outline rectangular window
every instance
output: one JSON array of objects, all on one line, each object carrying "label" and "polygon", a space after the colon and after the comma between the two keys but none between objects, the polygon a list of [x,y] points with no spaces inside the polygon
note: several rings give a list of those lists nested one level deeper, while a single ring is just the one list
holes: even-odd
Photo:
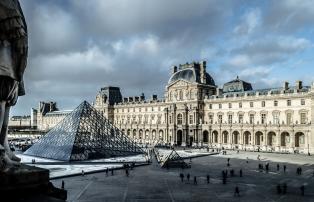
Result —
[{"label": "rectangular window", "polygon": [[189,115],[189,123],[192,124],[193,124],[193,117],[194,119],[193,115]]},{"label": "rectangular window", "polygon": [[301,105],[305,105],[305,100],[303,99],[301,99]]},{"label": "rectangular window", "polygon": [[275,124],[279,124],[280,122],[279,118],[279,114],[278,113],[274,113],[276,114],[273,114],[273,123]]},{"label": "rectangular window", "polygon": [[171,125],[172,121],[172,116],[170,114],[169,118],[169,122]]},{"label": "rectangular window", "polygon": [[212,104],[209,104],[209,109],[212,109]]},{"label": "rectangular window", "polygon": [[232,108],[232,103],[227,104],[229,105],[229,108]]},{"label": "rectangular window", "polygon": [[266,114],[262,113],[264,114],[261,114],[261,124],[265,124],[266,122]]},{"label": "rectangular window", "polygon": [[255,106],[254,105],[253,102],[250,102],[250,106],[251,108]]},{"label": "rectangular window", "polygon": [[219,104],[219,109],[223,108],[222,107],[222,104]]},{"label": "rectangular window", "polygon": [[243,114],[239,114],[238,118],[239,120],[238,121],[239,123],[243,123]]},{"label": "rectangular window", "polygon": [[221,125],[222,121],[222,115],[218,115],[218,121]]},{"label": "rectangular window", "polygon": [[265,101],[262,101],[262,105],[261,103],[262,107],[265,107],[266,103],[265,105]]},{"label": "rectangular window", "polygon": [[306,124],[307,119],[306,115],[308,115],[306,113],[302,113],[300,114],[301,118],[300,123],[302,124]]},{"label": "rectangular window", "polygon": [[213,115],[209,115],[209,123],[212,124],[213,122]]},{"label": "rectangular window", "polygon": [[291,106],[291,100],[287,100],[287,106]]},{"label": "rectangular window", "polygon": [[274,102],[274,106],[277,107],[278,105],[278,101],[276,99]]},{"label": "rectangular window", "polygon": [[250,116],[250,124],[254,124],[254,114],[250,114],[249,118]]},{"label": "rectangular window", "polygon": [[239,103],[239,108],[242,108],[242,102]]},{"label": "rectangular window", "polygon": [[231,124],[232,124],[232,117],[233,119],[232,115],[228,115],[228,123]]},{"label": "rectangular window", "polygon": [[292,121],[292,114],[291,113],[287,113],[286,118],[288,119],[286,121],[287,125],[291,125]]}]

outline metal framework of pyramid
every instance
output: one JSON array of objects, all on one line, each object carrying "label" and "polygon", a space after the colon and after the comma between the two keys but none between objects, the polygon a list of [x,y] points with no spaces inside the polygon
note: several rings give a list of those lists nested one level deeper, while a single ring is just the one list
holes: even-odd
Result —
[{"label": "metal framework of pyramid", "polygon": [[117,128],[98,111],[94,108],[86,101],[84,101],[74,110],[44,136],[40,140],[27,150],[23,154],[34,156],[64,161],[75,161],[95,159],[141,154],[145,152],[134,142],[130,139]]},{"label": "metal framework of pyramid", "polygon": [[178,167],[185,168],[189,167],[187,163],[185,163],[184,159],[173,149],[171,153],[167,156],[165,160],[162,164],[161,167],[164,168]]}]

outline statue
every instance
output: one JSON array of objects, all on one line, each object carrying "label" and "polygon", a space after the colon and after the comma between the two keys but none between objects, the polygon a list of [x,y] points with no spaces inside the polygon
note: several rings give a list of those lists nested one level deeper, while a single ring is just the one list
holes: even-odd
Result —
[{"label": "statue", "polygon": [[0,154],[0,169],[6,168],[19,165],[20,159],[14,155],[9,146],[7,137],[9,116],[10,108],[16,104],[18,96],[22,96],[25,94],[23,80],[23,76],[27,61],[28,43],[27,28],[24,16],[18,0],[0,0]]}]

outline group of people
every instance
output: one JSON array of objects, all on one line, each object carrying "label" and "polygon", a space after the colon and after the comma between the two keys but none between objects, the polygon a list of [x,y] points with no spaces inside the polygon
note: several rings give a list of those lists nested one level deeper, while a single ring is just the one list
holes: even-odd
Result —
[{"label": "group of people", "polygon": [[[181,180],[181,182],[184,182],[185,175],[182,173],[180,173],[179,176]],[[206,181],[208,185],[210,182],[210,176],[208,173],[206,176]],[[193,181],[194,185],[197,185],[197,176],[194,176]],[[190,177],[191,177],[189,173],[186,175],[186,176],[188,183],[190,181]]]}]

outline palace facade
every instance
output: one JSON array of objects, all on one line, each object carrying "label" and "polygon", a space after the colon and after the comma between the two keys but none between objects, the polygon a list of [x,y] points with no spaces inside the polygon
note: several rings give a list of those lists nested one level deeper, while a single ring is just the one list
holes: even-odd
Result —
[{"label": "palace facade", "polygon": [[185,146],[197,145],[218,148],[277,151],[286,152],[314,152],[314,132],[312,123],[314,118],[312,114],[314,104],[313,100],[314,86],[303,86],[301,81],[297,81],[295,86],[289,86],[289,82],[284,82],[281,88],[253,90],[252,85],[238,78],[223,85],[222,89],[218,88],[213,79],[206,71],[206,61],[197,63],[185,64],[172,67],[172,74],[166,87],[164,99],[157,99],[157,95],[147,100],[143,95],[134,97],[122,98],[119,88],[113,87],[102,88],[96,97],[95,107],[131,138],[140,143],[167,143]]},{"label": "palace facade", "polygon": [[[96,96],[94,107],[101,112],[112,122],[126,134],[138,143],[163,144],[169,143],[173,145],[190,146],[208,146],[214,148],[222,148],[250,150],[258,150],[288,152],[298,152],[303,153],[314,152],[314,112],[314,86],[303,86],[301,81],[297,81],[295,85],[291,86],[286,82],[279,88],[254,90],[251,84],[238,78],[224,84],[222,88],[217,87],[214,80],[206,71],[206,62],[202,61],[172,67],[172,74],[166,86],[163,100],[154,95],[149,99],[145,99],[145,95],[123,98],[118,87],[103,87]],[[39,129],[48,129],[52,127],[66,115],[69,111],[57,111],[56,106],[41,104],[37,112],[36,121]]]}]

